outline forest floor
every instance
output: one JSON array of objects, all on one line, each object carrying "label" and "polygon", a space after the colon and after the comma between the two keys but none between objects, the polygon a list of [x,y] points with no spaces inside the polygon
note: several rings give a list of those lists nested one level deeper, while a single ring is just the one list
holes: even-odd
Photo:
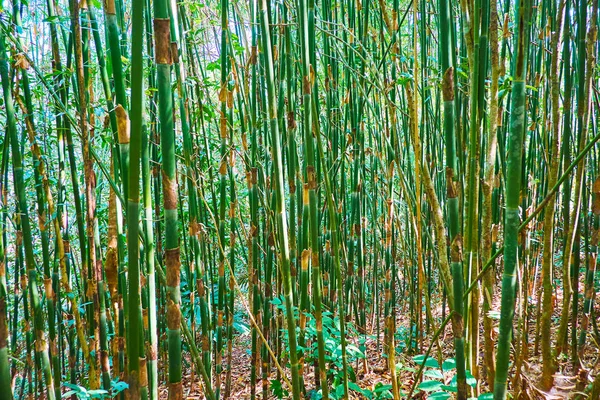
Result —
[{"label": "forest floor", "polygon": [[[600,356],[598,339],[591,324],[584,356],[581,362],[582,368],[578,374],[575,370],[569,356],[563,355],[559,360],[559,367],[552,390],[548,394],[537,388],[542,368],[541,354],[535,354],[536,332],[535,322],[529,325],[528,344],[528,360],[523,365],[519,390],[514,398],[528,400],[547,399],[573,399],[600,371]],[[356,382],[361,388],[373,391],[378,384],[391,385],[391,379],[386,365],[388,359],[382,356],[383,336],[383,320],[378,341],[376,324],[371,322],[366,334],[349,338],[349,342],[358,346],[360,338],[364,338],[365,351],[365,359],[353,363],[353,367],[356,372]],[[231,399],[250,399],[250,380],[251,358],[250,354],[251,342],[250,333],[234,335],[231,366]],[[396,356],[399,383],[404,398],[413,386],[418,366],[413,359],[415,355],[425,353],[433,336],[433,330],[424,336],[421,353],[398,352]],[[440,362],[453,356],[454,348],[451,326],[447,325],[439,338],[439,342],[432,347],[430,356],[437,359],[441,357]],[[188,365],[184,378],[184,400],[201,400],[205,398],[202,390],[201,379]],[[557,293],[555,300],[555,310],[552,336],[554,340],[559,319],[563,293]],[[408,327],[410,322],[408,310],[399,310],[397,318],[397,327]],[[477,388],[479,394],[489,392],[483,369],[480,365],[480,377]],[[312,371],[304,374],[307,391],[314,387],[314,375]],[[530,320],[535,321],[537,299],[533,298],[529,305]],[[442,319],[442,307],[433,307],[432,312],[437,326]],[[442,371],[445,384],[450,384],[454,371]],[[412,398],[427,399],[429,393],[416,390]],[[262,400],[262,383],[259,378],[256,385],[257,398]],[[351,399],[365,399],[366,397],[351,390]],[[499,315],[499,295],[494,300],[494,311]],[[167,388],[164,384],[160,389],[162,398],[167,398]],[[595,302],[595,317],[600,315],[599,302]],[[269,400],[276,398],[269,388]],[[224,391],[226,370],[222,376]],[[514,346],[511,355],[511,364],[514,360]],[[483,355],[483,342],[480,346],[481,358]],[[512,393],[515,387],[509,385]],[[274,370],[270,379],[274,379]],[[226,354],[222,360],[226,362]],[[514,377],[514,367],[511,373]],[[495,332],[497,333],[497,320]]]}]

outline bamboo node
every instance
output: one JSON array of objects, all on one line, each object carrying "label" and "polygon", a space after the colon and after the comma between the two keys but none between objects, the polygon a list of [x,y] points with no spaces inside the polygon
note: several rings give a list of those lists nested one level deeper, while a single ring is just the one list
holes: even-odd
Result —
[{"label": "bamboo node", "polygon": [[301,258],[301,267],[304,272],[308,271],[308,269],[310,257],[311,252],[310,249],[305,249],[302,251]]},{"label": "bamboo node", "polygon": [[116,15],[116,10],[115,1],[113,0],[105,0],[104,5],[106,12],[109,15]]},{"label": "bamboo node", "polygon": [[315,167],[311,165],[310,165],[306,167],[307,171],[308,185],[308,189],[311,190],[316,190],[317,188],[316,175]]},{"label": "bamboo node", "polygon": [[450,67],[444,72],[442,85],[443,97],[444,101],[454,101],[454,67]]},{"label": "bamboo node", "polygon": [[[2,317],[0,320],[0,348],[6,348],[8,344],[8,340],[9,334],[8,326],[6,318]],[[6,315],[6,299],[1,297],[0,302],[0,315]]]},{"label": "bamboo node", "polygon": [[[310,81],[310,77],[308,76],[304,76],[303,79],[303,94],[307,96],[310,95],[311,95],[312,89],[312,87]],[[305,107],[310,107],[307,105],[305,105]]]},{"label": "bamboo node", "polygon": [[166,277],[166,282],[168,287],[175,288],[179,288],[180,282],[181,267],[180,255],[180,251],[178,247],[177,248],[169,249],[165,250]]},{"label": "bamboo node", "polygon": [[227,137],[227,119],[224,113],[222,112],[221,111],[220,122],[220,135],[221,139],[226,139]]},{"label": "bamboo node", "polygon": [[115,113],[117,120],[117,129],[119,144],[124,145],[129,144],[130,140],[130,123],[127,111],[123,108],[124,107],[120,104],[115,107]]},{"label": "bamboo node", "polygon": [[173,63],[179,64],[179,55],[178,44],[175,42],[171,42],[170,45],[170,53],[173,59]]},{"label": "bamboo node", "polygon": [[148,384],[147,365],[147,361],[145,357],[140,357],[139,360],[140,377],[139,379],[141,387],[146,387]]},{"label": "bamboo node", "polygon": [[130,399],[136,399],[140,398],[139,391],[139,385],[140,387],[139,378],[139,371],[135,370],[134,371],[130,371],[128,374],[128,381],[129,387],[127,391],[127,398]]},{"label": "bamboo node", "polygon": [[462,236],[459,234],[457,234],[452,241],[451,246],[451,258],[452,262],[460,262],[462,259]]},{"label": "bamboo node", "polygon": [[296,127],[295,116],[293,111],[291,111],[287,113],[287,125],[289,130],[294,130]]},{"label": "bamboo node", "polygon": [[166,174],[164,170],[162,170],[163,192],[164,202],[164,206],[166,210],[175,210],[177,207],[177,192],[178,186],[175,178],[171,178]]},{"label": "bamboo node", "polygon": [[173,301],[170,297],[167,301],[167,317],[166,315],[167,322],[167,326],[169,330],[176,330],[180,328],[181,318],[180,306]]},{"label": "bamboo node", "polygon": [[157,64],[164,64],[171,65],[170,37],[170,18],[154,18],[153,24],[154,26],[155,52],[155,59]]}]

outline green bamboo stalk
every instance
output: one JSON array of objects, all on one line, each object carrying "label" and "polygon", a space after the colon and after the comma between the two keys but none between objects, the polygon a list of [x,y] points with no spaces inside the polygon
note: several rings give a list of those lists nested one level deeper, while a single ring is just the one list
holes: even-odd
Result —
[{"label": "green bamboo stalk", "polygon": [[127,240],[128,262],[128,305],[127,316],[128,320],[127,343],[128,380],[129,386],[127,396],[132,399],[146,398],[148,381],[144,348],[142,318],[139,231],[140,203],[140,162],[144,120],[143,59],[144,33],[144,9],[145,5],[143,0],[137,0],[132,3],[132,55],[130,129],[129,133],[125,122],[124,131],[119,131],[120,143],[128,143],[129,159],[127,201]]},{"label": "green bamboo stalk", "polygon": [[[34,122],[34,112],[29,77],[26,69],[21,69],[21,80],[24,96],[24,103],[19,96],[16,100],[24,115],[27,134],[32,150],[35,166],[34,175],[37,207],[42,249],[42,257],[47,314],[48,324],[48,334],[50,342],[49,353],[51,360],[53,369],[59,368],[58,355],[58,350],[56,343],[55,309],[54,307],[56,299],[53,287],[50,269],[49,236],[47,228],[48,212],[46,205],[46,200],[42,182],[45,175],[45,168],[39,147],[36,141],[36,126]],[[19,2],[14,2],[13,7],[13,18],[16,28],[21,30],[22,24],[21,12],[23,8]],[[60,373],[53,372],[53,378],[55,381],[55,397],[60,398]],[[18,39],[22,46],[24,43],[23,36],[18,35]]]},{"label": "green bamboo stalk", "polygon": [[593,299],[594,275],[597,267],[598,251],[598,243],[600,232],[600,178],[596,178],[592,185],[591,213],[589,218],[591,227],[591,237],[589,251],[589,258],[584,281],[585,282],[583,312],[581,323],[581,329],[578,341],[578,354],[580,362],[583,359],[585,350],[590,321]]},{"label": "green bamboo stalk", "polygon": [[[55,121],[57,141],[57,156],[58,162],[57,175],[57,201],[58,205],[56,215],[56,220],[61,221],[56,240],[56,246],[58,250],[62,249],[62,254],[59,254],[59,261],[55,267],[55,276],[54,283],[56,295],[56,303],[55,308],[62,309],[60,276],[61,274],[60,268],[64,263],[65,271],[71,268],[67,268],[70,256],[70,250],[68,244],[69,239],[67,226],[68,222],[66,202],[63,200],[66,196],[65,189],[65,135],[62,129],[69,129],[69,123],[66,116],[61,116],[58,110],[60,108],[55,105],[54,109],[56,113]],[[63,100],[66,97],[64,80],[59,77],[62,70],[62,64],[59,50],[57,26],[57,22],[50,22],[50,36],[52,52],[52,63],[53,67],[52,72],[57,75],[54,80],[54,88]],[[59,364],[54,366],[53,369],[55,376],[56,388],[60,389],[59,381],[61,380],[62,372],[60,367],[61,357],[56,359]],[[55,8],[53,0],[47,0],[47,8],[49,17],[55,17]],[[58,325],[57,336],[62,337],[63,330],[62,325],[62,313],[57,313],[57,321]],[[63,350],[60,345],[61,341],[59,344],[59,352]],[[67,243],[65,252],[64,239]],[[72,347],[70,340],[68,346]],[[72,335],[67,335],[68,339]]]},{"label": "green bamboo stalk", "polygon": [[[457,170],[456,141],[454,129],[454,98],[455,94],[454,83],[454,73],[451,44],[451,34],[450,5],[447,0],[440,0],[440,27],[442,34],[440,39],[441,59],[443,78],[443,85],[442,89],[444,105],[444,132],[446,144],[446,190],[448,213],[448,230],[454,298],[453,309],[455,318],[463,318],[463,288],[464,284],[462,260],[462,238],[459,231],[459,207]],[[456,325],[459,329],[454,331],[454,340],[456,352],[458,399],[466,399],[467,395],[464,334],[461,323]],[[476,113],[477,108],[473,105],[472,113]],[[471,90],[479,87],[475,83]],[[470,152],[478,152],[475,147]],[[473,103],[478,99],[474,96]],[[473,118],[472,123],[477,122]],[[477,140],[473,136],[471,140]],[[472,205],[474,199],[470,199]]]},{"label": "green bamboo stalk", "polygon": [[178,400],[182,399],[182,362],[180,329],[181,323],[181,313],[180,306],[181,300],[180,285],[181,267],[177,216],[178,188],[176,177],[176,165],[172,94],[171,93],[171,77],[170,68],[172,61],[172,55],[170,51],[171,33],[168,2],[164,0],[154,1],[155,60],[156,64],[159,107],[159,115],[162,155],[162,180],[165,226],[165,254],[167,297],[167,328],[169,360],[168,378],[169,394],[169,399]]},{"label": "green bamboo stalk", "polygon": [[[78,163],[75,154],[75,149],[71,132],[67,129],[67,141],[70,161],[72,185],[75,193],[74,197],[76,208],[78,234],[81,256],[81,271],[85,271],[88,276],[93,287],[92,271],[91,266],[95,267],[95,251],[90,251],[94,244],[93,240],[94,212],[95,207],[94,202],[95,195],[94,191],[95,181],[92,161],[90,155],[87,102],[88,98],[85,83],[86,82],[83,51],[83,40],[79,5],[72,0],[69,4],[71,17],[73,56],[75,60],[75,73],[73,79],[79,114],[79,119],[76,124],[82,137],[82,150],[84,161],[84,175],[86,207],[84,212],[79,192],[79,181],[77,167]],[[95,343],[91,342],[89,347],[83,355],[89,366],[89,380],[92,387],[99,387],[97,359],[92,351]],[[88,312],[95,312],[91,302]],[[88,327],[93,330],[94,324],[89,322]],[[94,263],[90,263],[90,256],[93,256]],[[94,289],[88,292],[93,293]]]},{"label": "green bamboo stalk", "polygon": [[117,19],[117,10],[115,0],[108,0],[103,2],[105,18],[105,23],[107,31],[109,50],[109,57],[111,64],[114,79],[114,83],[116,98],[116,103],[121,105],[122,107],[127,108],[127,100],[125,92],[125,86],[121,56],[122,58],[120,43],[120,34]]},{"label": "green bamboo stalk", "polygon": [[[0,241],[0,386],[7,389],[0,392],[0,400],[13,400],[11,376],[9,357],[9,330],[8,307],[9,309],[7,286],[7,272],[6,263],[7,259],[5,250],[6,232],[6,211],[2,211],[0,223],[2,223]],[[2,168],[0,172],[0,202],[4,208],[6,204],[6,187],[7,183],[4,178],[8,163],[5,157],[7,153],[10,139],[9,140],[8,130],[4,140],[3,151]],[[2,48],[4,40],[0,35],[0,51],[3,51],[0,55],[0,73],[6,63],[4,48]],[[5,75],[0,75],[3,80]]]},{"label": "green bamboo stalk", "polygon": [[[108,351],[109,346],[107,317],[106,304],[106,289],[102,271],[97,271],[97,294],[99,310],[99,326],[100,366],[102,377],[102,386],[104,390],[111,391],[111,386],[110,365]],[[97,59],[100,70],[102,85],[109,110],[109,118],[113,134],[117,134],[117,119],[113,110],[112,92],[110,88],[109,80],[104,57],[103,49],[100,37],[98,26],[93,7],[88,8],[88,14],[90,21],[90,27],[93,33]],[[100,242],[94,248],[101,249]]]},{"label": "green bamboo stalk", "polygon": [[[313,98],[313,91],[316,87],[315,83],[316,65],[313,64],[315,40],[314,1],[300,0],[300,7],[302,26],[301,30],[302,42],[302,55],[303,65],[302,88],[304,115],[303,119],[304,141],[304,177],[308,200],[309,220],[306,225],[309,231],[309,247],[306,253],[303,252],[302,268],[304,272],[308,266],[310,256],[311,279],[315,321],[316,325],[318,354],[318,373],[315,371],[322,393],[323,399],[329,399],[329,394],[325,362],[325,346],[323,334],[322,315],[322,278],[320,264],[320,258],[321,250],[319,244],[319,232],[317,194],[318,179],[315,161],[315,154],[313,134],[313,118],[317,119],[318,115],[311,115],[314,107]],[[306,254],[307,260],[303,260]]]},{"label": "green bamboo stalk", "polygon": [[[544,295],[542,306],[541,329],[541,342],[544,365],[542,379],[542,387],[549,389],[552,385],[554,359],[551,352],[550,339],[550,326],[553,309],[552,302],[553,293],[552,288],[553,240],[556,195],[551,198],[544,215],[544,234],[542,274]],[[558,48],[563,11],[562,5],[566,2],[560,2],[557,17],[551,20],[556,28],[551,40],[552,54],[551,66],[552,70],[551,88],[552,112],[552,139],[551,152],[548,157],[551,161],[548,183],[548,187],[552,187],[556,184],[560,157],[559,158],[560,129],[559,98]],[[570,29],[569,25],[570,18],[568,5],[566,6],[565,31]],[[570,58],[567,44],[565,48],[566,64]],[[565,103],[566,108],[570,106]]]},{"label": "green bamboo stalk", "polygon": [[[489,260],[495,240],[495,232],[492,223],[495,204],[493,198],[496,180],[495,171],[497,160],[497,141],[498,125],[501,120],[501,114],[499,110],[501,104],[498,97],[500,68],[499,61],[499,21],[497,0],[490,0],[490,15],[489,38],[491,75],[490,94],[490,106],[489,125],[485,155],[484,178],[482,186],[482,195],[483,199],[482,210],[482,248],[481,252],[483,260]],[[489,272],[484,275],[483,282],[483,309],[484,335],[484,364],[488,386],[492,388],[495,377],[494,340],[492,336],[493,328],[493,321],[489,314],[491,310],[494,290],[494,276]]]},{"label": "green bamboo stalk", "polygon": [[[251,52],[249,61],[251,66],[250,77],[251,81],[250,100],[251,113],[250,118],[250,154],[248,179],[250,218],[251,222],[250,229],[249,270],[249,280],[252,285],[250,293],[252,308],[255,318],[259,318],[260,302],[260,291],[259,287],[260,261],[259,245],[260,229],[258,210],[259,206],[258,201],[258,172],[259,174],[257,157],[258,147],[258,136],[259,130],[257,118],[258,110],[258,95],[257,91],[258,83],[257,71],[258,59],[258,28],[257,24],[258,0],[252,0],[251,5]],[[256,382],[258,370],[257,329],[252,326],[251,339],[251,348],[252,356],[250,378],[252,400],[256,399]],[[264,381],[268,383],[269,369],[268,357],[263,349],[262,374]],[[269,304],[265,302],[263,316],[266,322],[262,324],[264,333],[268,336],[268,326],[270,322],[267,318],[269,309]],[[263,386],[263,396],[267,395],[269,386]],[[285,16],[285,4],[283,12]]]},{"label": "green bamboo stalk", "polygon": [[221,381],[221,376],[223,369],[222,356],[225,316],[226,281],[225,274],[225,245],[227,191],[226,193],[228,166],[228,123],[227,112],[230,93],[228,87],[228,66],[229,62],[228,51],[229,29],[228,8],[229,0],[221,0],[221,22],[220,87],[219,95],[220,107],[219,130],[220,139],[219,182],[218,236],[219,240],[218,288],[217,313],[215,368],[215,390],[217,399],[220,399]]},{"label": "green bamboo stalk", "polygon": [[[158,399],[159,378],[158,373],[158,336],[157,309],[158,303],[156,297],[158,290],[156,275],[156,248],[153,215],[153,200],[151,159],[155,146],[150,141],[157,136],[156,121],[156,95],[153,93],[148,110],[151,120],[150,127],[144,125],[142,136],[142,151],[141,155],[144,215],[143,227],[144,231],[144,242],[148,292],[148,341],[146,353],[148,368],[148,381],[149,385],[148,392],[150,400]],[[149,57],[148,62],[151,71],[148,77],[148,87],[156,87],[156,75],[153,60],[154,54],[152,32],[152,23],[150,2],[147,1],[144,9],[145,15],[146,50]]]},{"label": "green bamboo stalk", "polygon": [[21,216],[21,220],[23,239],[23,245],[25,252],[25,262],[27,270],[28,290],[33,312],[34,331],[36,339],[36,353],[42,364],[46,396],[51,400],[55,400],[55,393],[44,324],[43,312],[37,285],[37,273],[33,249],[33,237],[29,219],[23,174],[22,157],[17,132],[14,105],[8,67],[5,33],[1,29],[0,34],[0,76],[2,83],[7,120],[8,135],[10,135],[10,139],[13,167],[13,176],[17,201],[18,211]]},{"label": "green bamboo stalk", "polygon": [[[347,400],[349,393],[349,378],[348,373],[349,367],[347,357],[346,320],[344,295],[344,286],[342,283],[341,254],[340,238],[338,224],[336,206],[333,187],[328,174],[324,174],[325,192],[326,199],[329,216],[329,227],[331,238],[331,251],[333,255],[334,271],[337,281],[337,290],[338,316],[340,323],[340,340],[342,363],[342,382],[344,390],[343,394],[343,398]],[[325,169],[325,157],[320,135],[317,135],[316,140],[320,161]]]},{"label": "green bamboo stalk", "polygon": [[277,119],[274,64],[271,41],[271,32],[269,24],[269,8],[266,0],[261,0],[260,12],[262,40],[265,60],[267,95],[267,111],[272,149],[275,196],[275,211],[277,226],[277,243],[280,254],[279,259],[279,268],[281,273],[284,290],[287,328],[290,351],[290,359],[292,378],[293,400],[299,400],[302,391],[300,381],[299,366],[297,350],[296,325],[294,316],[291,273],[290,266],[287,212],[284,205],[284,174],[282,162],[281,139]]},{"label": "green bamboo stalk", "polygon": [[[593,4],[589,27],[587,25],[587,4],[581,3],[578,15],[578,37],[580,41],[580,46],[578,50],[579,83],[577,95],[577,131],[578,151],[582,151],[587,140],[589,127],[592,72],[595,62],[594,45],[596,40],[598,3]],[[566,348],[570,304],[572,292],[571,283],[568,278],[570,274],[570,266],[573,261],[572,251],[575,233],[578,229],[579,217],[581,208],[582,196],[583,175],[585,171],[586,158],[579,161],[574,179],[575,190],[574,195],[574,206],[571,211],[570,218],[572,222],[565,237],[563,265],[563,286],[564,296],[560,324],[557,332],[556,353],[557,358]]]},{"label": "green bamboo stalk", "polygon": [[525,129],[525,103],[526,99],[525,84],[525,79],[527,68],[527,53],[529,37],[529,20],[531,9],[531,3],[527,0],[519,0],[516,4],[515,18],[518,28],[514,41],[516,57],[514,62],[513,83],[511,98],[511,114],[507,153],[506,198],[505,225],[505,245],[504,268],[502,286],[501,313],[496,364],[496,371],[494,389],[494,399],[503,400],[507,397],[507,383],[509,364],[510,346],[515,308],[515,291],[517,280],[516,271],[519,223],[519,210],[522,169],[522,161],[523,137]]}]

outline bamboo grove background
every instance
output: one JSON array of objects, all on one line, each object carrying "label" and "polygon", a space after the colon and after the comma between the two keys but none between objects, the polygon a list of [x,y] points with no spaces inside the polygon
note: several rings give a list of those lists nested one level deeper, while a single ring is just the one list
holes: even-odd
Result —
[{"label": "bamboo grove background", "polygon": [[[250,355],[249,395],[252,399],[278,395],[296,399],[368,397],[359,378],[374,357],[365,357],[367,340],[376,341],[377,358],[385,361],[386,397],[406,398],[428,389],[419,380],[449,353],[452,375],[442,368],[442,384],[456,374],[448,392],[430,393],[430,398],[495,398],[528,398],[553,389],[556,374],[575,376],[572,397],[600,399],[598,308],[593,305],[600,281],[596,271],[600,217],[597,38],[598,1],[572,0],[291,0],[123,1],[3,0],[0,16],[0,73],[2,82],[0,184],[0,399],[94,397],[182,399],[195,373],[207,399],[235,398],[233,352],[240,336]],[[420,354],[409,381],[401,364]]]}]

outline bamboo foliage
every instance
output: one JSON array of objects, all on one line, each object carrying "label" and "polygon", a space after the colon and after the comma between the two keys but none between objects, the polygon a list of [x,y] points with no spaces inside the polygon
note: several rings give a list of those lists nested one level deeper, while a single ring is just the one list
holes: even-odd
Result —
[{"label": "bamboo foliage", "polygon": [[[372,3],[341,0],[274,2],[108,0],[102,3],[72,0],[6,0],[0,17],[0,123],[5,133],[0,143],[0,399],[104,395],[118,399],[203,397],[210,399],[290,397],[296,399],[375,397],[433,396],[531,398],[536,391],[560,391],[556,375],[573,376],[582,399],[599,393],[594,357],[598,341],[597,310],[599,204],[598,145],[597,2],[552,0],[474,1],[380,0]],[[372,376],[383,385],[366,385]]]}]

